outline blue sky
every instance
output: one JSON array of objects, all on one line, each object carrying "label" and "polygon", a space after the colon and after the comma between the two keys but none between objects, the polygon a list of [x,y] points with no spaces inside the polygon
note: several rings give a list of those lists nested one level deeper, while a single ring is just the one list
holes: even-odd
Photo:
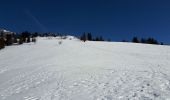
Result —
[{"label": "blue sky", "polygon": [[90,32],[94,35],[101,35],[107,39],[108,38],[116,41],[120,41],[123,39],[130,40],[133,36],[144,37],[153,37],[157,39],[162,42],[170,44],[170,0],[1,0],[0,7],[0,27],[3,28],[8,29],[12,31],[19,32],[27,30],[33,32],[55,32],[70,33],[75,35],[79,35],[83,32]]}]

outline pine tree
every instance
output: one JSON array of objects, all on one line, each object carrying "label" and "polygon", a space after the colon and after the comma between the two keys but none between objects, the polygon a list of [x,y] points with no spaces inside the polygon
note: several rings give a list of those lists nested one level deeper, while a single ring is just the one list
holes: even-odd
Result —
[{"label": "pine tree", "polygon": [[4,48],[5,46],[5,40],[2,38],[0,38],[0,49]]},{"label": "pine tree", "polygon": [[32,42],[30,41],[30,37],[27,37],[27,43],[28,43]]},{"label": "pine tree", "polygon": [[14,37],[13,43],[18,43],[17,39],[18,38]]},{"label": "pine tree", "polygon": [[81,35],[81,40],[85,42],[87,40],[86,35],[84,32],[82,36]]},{"label": "pine tree", "polygon": [[23,37],[20,37],[19,40],[19,44],[23,44]]},{"label": "pine tree", "polygon": [[140,42],[137,37],[135,37],[131,40],[133,41],[131,42],[138,43]]},{"label": "pine tree", "polygon": [[5,44],[8,46],[13,44],[13,39],[12,34],[6,34],[6,39]]},{"label": "pine tree", "polygon": [[148,44],[160,44],[157,42],[158,41],[153,38],[148,38],[147,41]]},{"label": "pine tree", "polygon": [[28,39],[28,37],[29,39],[31,34],[27,31],[24,32],[21,33],[21,35],[24,43],[25,42],[29,42],[27,41]]},{"label": "pine tree", "polygon": [[88,33],[87,35],[87,39],[90,41],[92,41],[92,37],[91,33]]},{"label": "pine tree", "polygon": [[32,42],[36,43],[36,38],[34,36],[32,39]]},{"label": "pine tree", "polygon": [[37,37],[39,35],[38,32],[36,32],[32,34],[33,37]]}]

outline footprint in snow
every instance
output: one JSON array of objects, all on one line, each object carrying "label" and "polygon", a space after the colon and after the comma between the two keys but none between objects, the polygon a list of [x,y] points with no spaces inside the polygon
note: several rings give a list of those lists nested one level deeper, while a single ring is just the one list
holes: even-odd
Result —
[{"label": "footprint in snow", "polygon": [[38,98],[34,97],[24,97],[24,100],[40,100]]}]

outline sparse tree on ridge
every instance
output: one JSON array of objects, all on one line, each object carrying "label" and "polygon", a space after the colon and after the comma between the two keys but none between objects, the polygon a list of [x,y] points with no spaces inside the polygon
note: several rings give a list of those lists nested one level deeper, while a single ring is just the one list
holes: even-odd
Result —
[{"label": "sparse tree on ridge", "polygon": [[131,42],[138,43],[140,42],[137,37],[135,37],[131,40],[133,41]]},{"label": "sparse tree on ridge", "polygon": [[87,40],[86,35],[84,32],[80,39],[84,41],[85,42]]},{"label": "sparse tree on ridge", "polygon": [[92,37],[91,33],[88,33],[87,35],[87,39],[90,41],[92,41]]},{"label": "sparse tree on ridge", "polygon": [[33,37],[37,37],[39,35],[38,32],[36,32],[32,34]]},{"label": "sparse tree on ridge", "polygon": [[160,44],[157,42],[158,41],[153,38],[148,38],[147,41],[148,44]]}]

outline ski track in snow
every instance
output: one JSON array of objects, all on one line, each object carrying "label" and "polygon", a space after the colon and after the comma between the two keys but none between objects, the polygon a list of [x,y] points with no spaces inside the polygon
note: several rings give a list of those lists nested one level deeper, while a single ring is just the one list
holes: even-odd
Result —
[{"label": "ski track in snow", "polygon": [[[81,100],[146,100],[170,100],[170,73],[168,67],[170,64],[168,61],[170,57],[170,48],[166,47],[165,53],[161,53],[160,55],[157,55],[157,53],[150,55],[146,55],[142,52],[135,52],[127,50],[117,50],[121,44],[126,46],[134,44],[128,44],[115,43],[113,47],[109,47],[107,48],[99,43],[91,42],[84,43],[76,40],[67,40],[63,41],[62,45],[58,45],[56,40],[40,39],[36,45],[22,45],[19,47],[10,47],[0,52],[1,56],[0,57],[0,65],[0,100]],[[32,57],[26,54],[21,54],[21,57],[26,57],[22,63],[17,63],[15,56],[19,54],[17,52],[11,53],[15,57],[12,59],[8,59],[12,62],[7,65],[5,60],[2,58],[9,58],[5,52],[9,53],[10,49],[15,50],[21,49],[21,51],[29,51],[31,48],[36,49],[41,49],[30,53],[36,56]],[[160,56],[160,58],[150,59],[153,55],[156,56]],[[155,61],[153,61],[156,59],[160,60],[161,63]],[[1,79],[6,81],[2,83]],[[88,56],[84,58],[85,54]],[[105,56],[107,58],[100,58]],[[34,63],[30,62],[36,60]],[[161,55],[165,56],[165,58],[161,56]],[[113,63],[111,63],[113,59]],[[87,61],[86,63],[83,61]]]},{"label": "ski track in snow", "polygon": [[[170,95],[170,81],[169,77],[166,76],[161,73],[144,71],[145,72],[138,72],[134,74],[133,72],[131,73],[128,72],[130,71],[113,71],[109,73],[107,72],[106,74],[102,75],[96,77],[95,75],[88,77],[90,78],[85,79],[81,79],[77,81],[76,81],[71,85],[66,88],[61,90],[60,94],[63,94],[64,92],[64,98],[56,98],[53,100],[60,99],[58,100],[72,99],[70,100],[79,99],[85,95],[89,96],[88,97],[84,99],[99,100],[114,100],[112,99],[118,100],[116,99],[124,100],[128,99],[133,100],[165,100],[167,97],[170,98],[169,93]],[[59,94],[58,90],[55,94]],[[163,80],[162,77],[165,77]],[[141,76],[142,74],[142,78]]]}]

